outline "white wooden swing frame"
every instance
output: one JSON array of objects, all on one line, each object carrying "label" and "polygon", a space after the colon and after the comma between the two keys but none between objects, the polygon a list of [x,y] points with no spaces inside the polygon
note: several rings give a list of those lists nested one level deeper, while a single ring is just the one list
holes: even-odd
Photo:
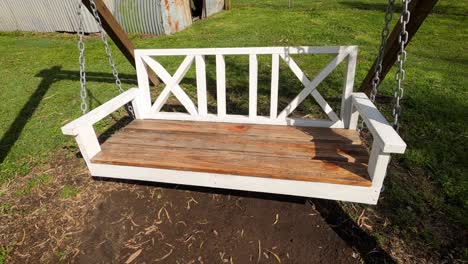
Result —
[{"label": "white wooden swing frame", "polygon": [[[64,134],[74,136],[92,176],[148,181],[228,189],[321,198],[373,204],[377,203],[386,173],[391,153],[404,153],[406,144],[364,93],[353,93],[357,51],[357,46],[339,46],[335,47],[284,47],[182,49],[141,49],[135,50],[138,86],[128,90],[61,128]],[[368,173],[373,185],[364,187],[338,184],[245,176],[226,174],[187,171],[93,163],[92,158],[102,150],[92,125],[129,102],[132,103],[136,119],[150,119],[181,120],[203,122],[217,122],[276,125],[356,129],[359,116],[363,119],[373,136],[373,142],[368,165]],[[227,55],[240,55],[249,56],[249,115],[229,115],[226,110],[226,91],[225,62],[223,58]],[[332,108],[315,88],[346,58],[347,62],[345,81],[343,87],[340,115],[336,114]],[[272,59],[270,110],[270,116],[258,116],[257,109],[258,55],[271,55]],[[279,64],[281,59],[285,62],[305,87],[285,109],[278,113],[278,98]],[[309,80],[292,58],[290,54],[336,54],[335,58],[313,79]],[[208,113],[207,102],[205,56],[216,56],[217,114]],[[330,120],[319,120],[288,117],[308,95],[312,96],[328,116]],[[197,98],[197,107],[179,85],[194,61],[196,66]],[[166,85],[154,103],[151,102],[147,68],[150,67]],[[157,60],[157,56],[186,56],[172,77]],[[160,112],[172,92],[189,113]]]}]

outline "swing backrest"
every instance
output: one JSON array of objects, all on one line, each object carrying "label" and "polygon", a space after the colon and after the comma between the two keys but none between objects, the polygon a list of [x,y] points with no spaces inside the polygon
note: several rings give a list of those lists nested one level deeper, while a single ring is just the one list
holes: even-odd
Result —
[{"label": "swing backrest", "polygon": [[[353,90],[357,53],[357,46],[315,47],[302,46],[304,47],[265,47],[243,48],[214,48],[192,49],[136,49],[135,53],[139,88],[143,97],[140,101],[141,117],[145,119],[158,119],[204,121],[242,123],[288,125],[341,128],[348,128],[351,111],[351,94]],[[225,57],[230,55],[249,56],[249,110],[248,115],[236,115],[228,114],[226,108],[226,68]],[[347,62],[342,95],[340,114],[336,113],[316,88],[345,58]],[[270,112],[269,116],[262,116],[257,114],[258,76],[258,55],[271,55],[271,73]],[[305,87],[284,109],[278,111],[278,93],[280,64],[282,60]],[[308,78],[291,56],[296,54],[337,54],[312,80]],[[329,118],[328,120],[288,117],[308,95],[311,95]],[[215,56],[216,66],[216,100],[217,110],[215,114],[208,113],[206,61],[207,56]],[[196,105],[179,84],[195,60],[196,70],[197,100]],[[174,75],[170,74],[158,60],[162,56],[186,56]],[[152,102],[148,76],[149,69],[153,71],[165,85],[154,102]],[[186,110],[186,112],[162,112],[161,110],[172,93]]]}]

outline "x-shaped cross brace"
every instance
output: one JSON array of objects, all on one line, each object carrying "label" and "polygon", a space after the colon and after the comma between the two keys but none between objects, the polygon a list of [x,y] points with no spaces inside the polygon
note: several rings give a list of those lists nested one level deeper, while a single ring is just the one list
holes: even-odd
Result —
[{"label": "x-shaped cross brace", "polygon": [[158,62],[152,58],[148,56],[144,56],[142,57],[145,62],[159,77],[166,85],[162,92],[160,94],[151,108],[152,112],[159,112],[163,106],[167,101],[171,92],[187,110],[191,115],[199,115],[196,107],[190,98],[183,90],[179,85],[181,81],[189,69],[191,65],[194,60],[194,56],[188,54],[185,58],[172,77],[163,66]]}]

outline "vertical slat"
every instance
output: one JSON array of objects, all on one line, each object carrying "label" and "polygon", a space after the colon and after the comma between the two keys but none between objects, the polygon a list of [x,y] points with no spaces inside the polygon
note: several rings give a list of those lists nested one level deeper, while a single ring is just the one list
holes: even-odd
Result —
[{"label": "vertical slat", "polygon": [[352,50],[351,50],[348,56],[348,60],[346,74],[344,81],[344,86],[342,95],[341,110],[340,116],[342,121],[344,122],[344,128],[350,128],[351,120],[350,120],[352,113],[351,114],[352,108],[352,100],[351,95],[353,91],[354,82],[356,65],[357,59],[357,46]]},{"label": "vertical slat", "polygon": [[278,94],[279,74],[279,54],[272,54],[272,68],[271,83],[271,87],[270,108],[270,117],[271,119],[275,119],[277,118],[278,98]]},{"label": "vertical slat", "polygon": [[197,95],[198,105],[199,115],[204,116],[208,115],[207,114],[207,100],[206,79],[206,68],[205,57],[202,55],[198,55],[195,57],[196,61],[196,69],[197,91]]},{"label": "vertical slat", "polygon": [[255,54],[250,54],[249,57],[249,117],[254,119],[257,115],[257,95],[258,73],[258,64],[257,55]]},{"label": "vertical slat", "polygon": [[142,113],[148,113],[151,107],[151,101],[149,81],[148,74],[146,67],[143,61],[142,57],[135,53],[135,59],[137,76],[138,86],[141,92],[139,94],[136,99],[136,102],[139,106],[139,112],[135,113],[137,118],[141,118]]},{"label": "vertical slat", "polygon": [[217,111],[218,116],[225,116],[226,114],[226,88],[225,67],[225,63],[224,56],[222,55],[216,55],[216,67],[217,89]]}]

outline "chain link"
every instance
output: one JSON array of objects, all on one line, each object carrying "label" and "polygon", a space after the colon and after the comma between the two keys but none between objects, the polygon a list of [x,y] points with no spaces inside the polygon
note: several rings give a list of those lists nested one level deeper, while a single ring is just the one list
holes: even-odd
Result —
[{"label": "chain link", "polygon": [[[84,55],[84,41],[83,43],[84,30],[82,8],[82,4],[81,0],[79,0],[79,6],[78,10],[79,20],[79,28],[78,32],[79,36],[79,42],[78,44],[80,52],[80,78],[81,90],[80,95],[82,100],[81,107],[83,114],[87,112],[87,108],[86,99],[87,95],[86,86],[85,60]],[[107,35],[103,28],[101,19],[98,12],[95,0],[89,0],[92,14],[97,22],[100,36],[103,43],[108,60],[109,64],[112,69],[112,73],[115,79],[115,83],[120,94],[124,92],[117,68],[113,58],[109,44],[107,40]],[[127,103],[126,108],[129,113],[133,118],[135,117],[132,105]]]},{"label": "chain link", "polygon": [[372,82],[372,89],[370,95],[371,102],[375,102],[375,99],[378,92],[378,87],[380,83],[380,78],[382,70],[382,64],[385,52],[387,41],[388,36],[390,32],[389,25],[393,17],[393,11],[395,0],[389,0],[386,11],[384,20],[385,20],[384,28],[382,29],[381,36],[381,40],[378,58],[374,72],[374,76]]},{"label": "chain link", "polygon": [[85,45],[83,40],[84,34],[84,27],[82,9],[82,4],[81,0],[79,0],[78,10],[77,14],[78,14],[79,21],[78,34],[79,38],[78,45],[79,53],[80,75],[80,91],[81,103],[80,108],[81,106],[82,115],[86,113],[88,109],[88,106],[86,101],[87,95],[86,79],[85,62],[85,55],[84,57]]},{"label": "chain link", "polygon": [[[372,89],[370,93],[370,98],[372,102],[375,102],[375,99],[378,92],[378,87],[380,83],[381,79],[380,78],[382,70],[382,64],[388,37],[390,30],[389,25],[393,18],[393,12],[395,0],[388,0],[387,8],[386,8],[384,20],[384,26],[381,32],[381,39],[379,51],[376,64],[374,71],[374,76],[372,80]],[[361,119],[358,127],[359,131],[362,131],[365,125],[363,120]]]},{"label": "chain link", "polygon": [[406,28],[409,22],[410,18],[410,12],[408,9],[409,4],[412,0],[402,0],[403,5],[403,9],[400,16],[401,32],[399,36],[398,40],[400,47],[397,57],[397,62],[398,68],[395,77],[397,84],[394,90],[394,106],[392,114],[394,119],[393,122],[393,126],[398,133],[399,129],[399,119],[401,115],[401,106],[400,102],[404,95],[404,89],[401,83],[405,80],[406,72],[404,68],[404,65],[407,59],[407,53],[405,47],[408,42],[409,38],[409,34]]}]

